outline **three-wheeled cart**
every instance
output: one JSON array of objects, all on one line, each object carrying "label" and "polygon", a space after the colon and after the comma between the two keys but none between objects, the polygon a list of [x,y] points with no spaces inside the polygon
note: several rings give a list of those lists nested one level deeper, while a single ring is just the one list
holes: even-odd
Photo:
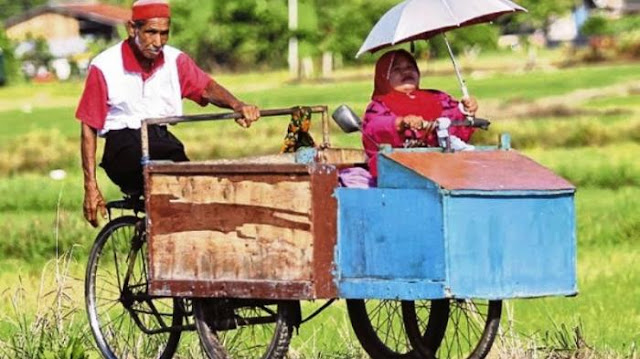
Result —
[{"label": "three-wheeled cart", "polygon": [[[196,329],[207,355],[213,358],[280,358],[285,355],[294,329],[305,321],[299,301],[345,299],[354,331],[368,354],[374,358],[484,358],[490,350],[500,323],[502,299],[576,295],[576,251],[574,186],[541,165],[509,148],[508,142],[470,152],[445,153],[441,148],[413,149],[382,148],[379,154],[377,188],[348,188],[340,186],[340,170],[363,165],[365,159],[362,150],[337,149],[329,146],[327,106],[304,108],[322,116],[324,138],[322,145],[279,155],[227,160],[178,163],[144,160],[145,193],[143,206],[135,199],[112,202],[109,208],[131,208],[144,215],[118,217],[107,225],[96,239],[87,270],[86,298],[91,327],[100,351],[108,358],[151,357],[170,358],[176,349],[181,331]],[[143,153],[147,156],[146,125],[184,122],[194,117],[147,120],[143,125]],[[121,339],[130,332],[144,333],[143,343]],[[272,114],[294,113],[298,107]]]}]

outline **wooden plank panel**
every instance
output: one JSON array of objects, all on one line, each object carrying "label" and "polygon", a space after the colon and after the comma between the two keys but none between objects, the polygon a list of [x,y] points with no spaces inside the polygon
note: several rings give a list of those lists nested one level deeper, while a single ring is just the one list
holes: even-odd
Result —
[{"label": "wooden plank panel", "polygon": [[[153,173],[147,170],[147,197],[151,260],[150,267],[152,282],[159,292],[166,291],[169,283],[199,283],[200,292],[190,294],[205,295],[202,291],[211,290],[210,296],[216,293],[228,293],[243,294],[239,288],[227,290],[220,283],[248,282],[257,283],[276,282],[281,283],[310,283],[312,277],[313,243],[311,231],[311,189],[309,173],[301,174],[266,173],[220,174],[174,175]],[[161,289],[158,283],[165,283]],[[184,291],[184,287],[174,288]]]},{"label": "wooden plank panel", "polygon": [[251,224],[245,224],[237,228],[236,232],[226,233],[207,231],[193,231],[154,236],[153,245],[155,256],[152,269],[156,280],[208,280],[212,281],[225,280],[278,280],[285,281],[294,280],[298,281],[311,279],[311,270],[312,246],[310,232]]},{"label": "wooden plank panel", "polygon": [[153,235],[159,235],[179,232],[209,230],[225,233],[236,231],[237,227],[247,223],[258,224],[309,231],[311,227],[308,214],[303,213],[258,206],[212,203],[195,204],[191,203],[173,202],[171,195],[157,195],[151,197],[149,201],[151,210],[147,214],[153,221]]},{"label": "wooden plank panel", "polygon": [[310,184],[306,176],[306,182],[291,176],[283,177],[277,177],[269,182],[250,176],[244,176],[242,181],[223,177],[198,175],[185,176],[165,175],[152,175],[150,186],[150,196],[165,195],[172,196],[171,203],[201,204],[206,203],[215,203],[244,205],[280,209],[302,214],[308,215],[311,207]]}]

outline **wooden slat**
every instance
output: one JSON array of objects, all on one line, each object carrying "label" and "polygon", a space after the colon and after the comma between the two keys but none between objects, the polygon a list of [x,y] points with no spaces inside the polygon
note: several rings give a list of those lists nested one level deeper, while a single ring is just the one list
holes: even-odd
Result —
[{"label": "wooden slat", "polygon": [[163,296],[204,297],[221,297],[244,298],[269,299],[314,299],[311,282],[257,281],[168,281],[156,280],[151,282],[150,292],[154,295]]},{"label": "wooden slat", "polygon": [[337,239],[337,201],[333,194],[335,189],[338,184],[338,170],[333,166],[322,165],[311,168],[312,180],[312,221],[313,227],[312,231],[314,240],[313,257],[313,275],[315,286],[316,298],[333,298],[337,297],[337,290],[334,280],[335,261],[334,252]]},{"label": "wooden slat", "polygon": [[179,232],[171,234],[153,236],[153,248],[155,255],[153,266],[154,280],[190,280],[194,281],[219,280],[271,280],[292,281],[307,280],[311,278],[312,245],[310,232],[267,226],[261,226],[248,223],[237,228],[236,232],[226,233],[207,231]]},{"label": "wooden slat", "polygon": [[145,169],[151,173],[160,173],[184,175],[191,174],[227,174],[231,175],[248,174],[265,174],[269,175],[278,174],[309,174],[306,165],[298,164],[256,164],[252,163],[230,164],[210,164],[206,162],[184,162],[176,163],[169,161],[152,161]]},{"label": "wooden slat", "polygon": [[167,175],[154,175],[150,188],[150,196],[171,196],[170,202],[176,204],[181,203],[194,205],[212,203],[241,205],[271,208],[288,211],[299,214],[308,215],[310,208],[310,185],[307,177],[271,176],[268,180],[245,175],[242,179],[221,177],[213,175],[201,175],[179,176]]},{"label": "wooden slat", "polygon": [[340,148],[338,149],[330,148],[318,151],[318,159],[321,163],[334,164],[355,164],[362,163],[366,162],[366,156],[364,151],[360,149],[346,149]]}]

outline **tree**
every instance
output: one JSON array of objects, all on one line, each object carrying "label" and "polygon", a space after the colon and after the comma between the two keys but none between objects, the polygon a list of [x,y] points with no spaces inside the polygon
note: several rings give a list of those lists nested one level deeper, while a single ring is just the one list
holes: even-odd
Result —
[{"label": "tree", "polygon": [[545,32],[552,18],[565,15],[570,12],[578,5],[582,4],[584,0],[517,0],[517,3],[526,8],[529,12],[519,14],[510,19],[513,25],[517,26],[521,26],[524,24],[529,24],[529,27],[540,28]]},{"label": "tree", "polygon": [[18,15],[31,9],[34,7],[45,4],[48,0],[0,0],[0,21],[3,21],[13,16]]},{"label": "tree", "polygon": [[319,32],[315,39],[318,47],[323,51],[331,51],[342,56],[346,62],[354,62],[356,54],[369,32],[382,15],[396,4],[398,0],[378,0],[374,1],[362,0],[345,1],[341,0],[314,0],[318,14]]},{"label": "tree", "polygon": [[[332,51],[341,55],[346,62],[356,62],[355,55],[373,27],[382,16],[395,5],[398,4],[398,0],[380,0],[376,1],[362,0],[347,1],[335,0],[315,0],[317,4],[320,27],[320,32],[316,37],[317,45],[320,49]],[[459,52],[471,46],[476,46],[486,49],[496,48],[499,31],[498,26],[486,26],[478,25],[468,28],[452,31],[448,35],[454,51]],[[448,56],[444,43],[437,37],[428,44],[423,41],[417,41],[415,54],[419,56]],[[373,61],[378,55],[370,57],[364,56],[359,61]]]},{"label": "tree", "polygon": [[14,53],[14,47],[13,45],[6,35],[5,30],[0,26],[0,50],[2,51],[2,55],[4,64],[0,64],[0,66],[4,65],[4,74],[6,77],[4,80],[10,83],[13,82],[19,78],[20,74],[18,62],[15,60]]},{"label": "tree", "polygon": [[172,2],[172,42],[190,54],[198,63],[207,68],[227,67],[234,70],[247,69],[254,69],[258,66],[282,67],[286,66],[286,54],[288,35],[286,2],[279,0],[177,0]]}]

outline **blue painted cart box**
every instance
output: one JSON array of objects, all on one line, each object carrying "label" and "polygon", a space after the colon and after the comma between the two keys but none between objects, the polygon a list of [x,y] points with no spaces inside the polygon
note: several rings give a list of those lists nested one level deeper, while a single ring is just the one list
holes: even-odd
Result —
[{"label": "blue painted cart box", "polygon": [[335,277],[340,297],[349,298],[414,299],[460,298],[503,299],[576,294],[576,250],[574,186],[532,160],[514,151],[484,151],[451,153],[431,152],[427,150],[395,150],[378,155],[378,188],[362,189],[340,188],[335,191],[338,202],[338,232]]}]

